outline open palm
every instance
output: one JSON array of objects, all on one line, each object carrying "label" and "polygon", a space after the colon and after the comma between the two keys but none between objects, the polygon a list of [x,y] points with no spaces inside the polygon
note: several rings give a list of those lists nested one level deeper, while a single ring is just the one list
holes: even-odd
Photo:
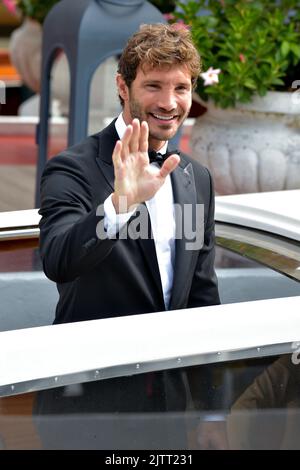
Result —
[{"label": "open palm", "polygon": [[131,125],[128,126],[122,139],[116,143],[112,157],[114,166],[115,176],[115,190],[112,199],[116,212],[128,212],[129,208],[133,209],[139,204],[152,198],[164,183],[165,179],[177,166],[180,160],[179,156],[175,154],[167,158],[161,168],[157,168],[150,165],[148,154],[148,143],[149,131],[147,122],[143,121],[140,125],[139,119],[134,119]]}]

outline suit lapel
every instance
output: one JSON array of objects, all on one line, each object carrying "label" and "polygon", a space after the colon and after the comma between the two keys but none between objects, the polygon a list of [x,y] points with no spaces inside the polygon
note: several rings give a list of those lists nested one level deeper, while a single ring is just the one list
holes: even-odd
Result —
[{"label": "suit lapel", "polygon": [[109,126],[99,133],[98,138],[98,154],[96,160],[97,164],[111,188],[114,191],[114,168],[112,162],[112,154],[116,143],[119,138],[115,126],[116,119],[109,124]]},{"label": "suit lapel", "polygon": [[192,223],[195,223],[194,211],[192,217],[189,216],[190,212],[186,212],[193,208],[193,212],[196,207],[196,191],[193,170],[191,162],[187,164],[182,156],[180,164],[171,175],[173,189],[175,208],[176,233],[175,248],[175,261],[174,276],[172,292],[169,309],[175,308],[180,303],[178,299],[183,297],[185,293],[184,288],[187,279],[190,273],[190,267],[193,256],[196,254],[195,250],[187,250],[187,243],[192,241],[187,236],[187,229],[192,229]]}]

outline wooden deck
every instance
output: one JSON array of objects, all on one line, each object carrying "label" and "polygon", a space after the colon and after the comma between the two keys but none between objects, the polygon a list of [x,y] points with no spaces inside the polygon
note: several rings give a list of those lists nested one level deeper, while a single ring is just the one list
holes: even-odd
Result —
[{"label": "wooden deck", "polygon": [[0,212],[7,211],[26,209],[34,208],[35,169],[34,165],[17,165],[13,166],[7,165],[0,165]]},{"label": "wooden deck", "polygon": [[[6,135],[0,135],[0,212],[25,209],[30,209],[34,207],[35,181],[36,176],[37,146],[36,147],[34,136]],[[58,138],[56,141],[51,143],[49,154],[53,156],[65,148],[66,143],[64,138]]]}]

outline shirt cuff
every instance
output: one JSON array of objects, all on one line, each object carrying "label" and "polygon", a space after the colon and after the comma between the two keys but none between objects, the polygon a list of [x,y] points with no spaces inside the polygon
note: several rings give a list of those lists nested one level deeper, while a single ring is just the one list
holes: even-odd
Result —
[{"label": "shirt cuff", "polygon": [[133,214],[134,214],[135,210],[125,213],[117,214],[115,210],[114,206],[112,202],[112,193],[104,202],[104,228],[107,233],[108,238],[114,238],[116,235],[128,221]]}]

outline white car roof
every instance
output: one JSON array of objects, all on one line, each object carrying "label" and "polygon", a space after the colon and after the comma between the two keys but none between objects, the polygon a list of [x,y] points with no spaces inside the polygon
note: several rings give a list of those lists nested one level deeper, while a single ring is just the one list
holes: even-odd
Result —
[{"label": "white car roof", "polygon": [[186,309],[63,324],[9,331],[0,333],[0,396],[67,384],[164,369],[189,366],[193,365],[292,352],[299,347],[300,318],[299,314],[300,296]]},{"label": "white car roof", "polygon": [[216,197],[216,205],[215,220],[219,222],[230,223],[270,232],[279,235],[298,241],[300,241],[300,190],[287,190],[285,191],[256,193],[222,196]]}]

